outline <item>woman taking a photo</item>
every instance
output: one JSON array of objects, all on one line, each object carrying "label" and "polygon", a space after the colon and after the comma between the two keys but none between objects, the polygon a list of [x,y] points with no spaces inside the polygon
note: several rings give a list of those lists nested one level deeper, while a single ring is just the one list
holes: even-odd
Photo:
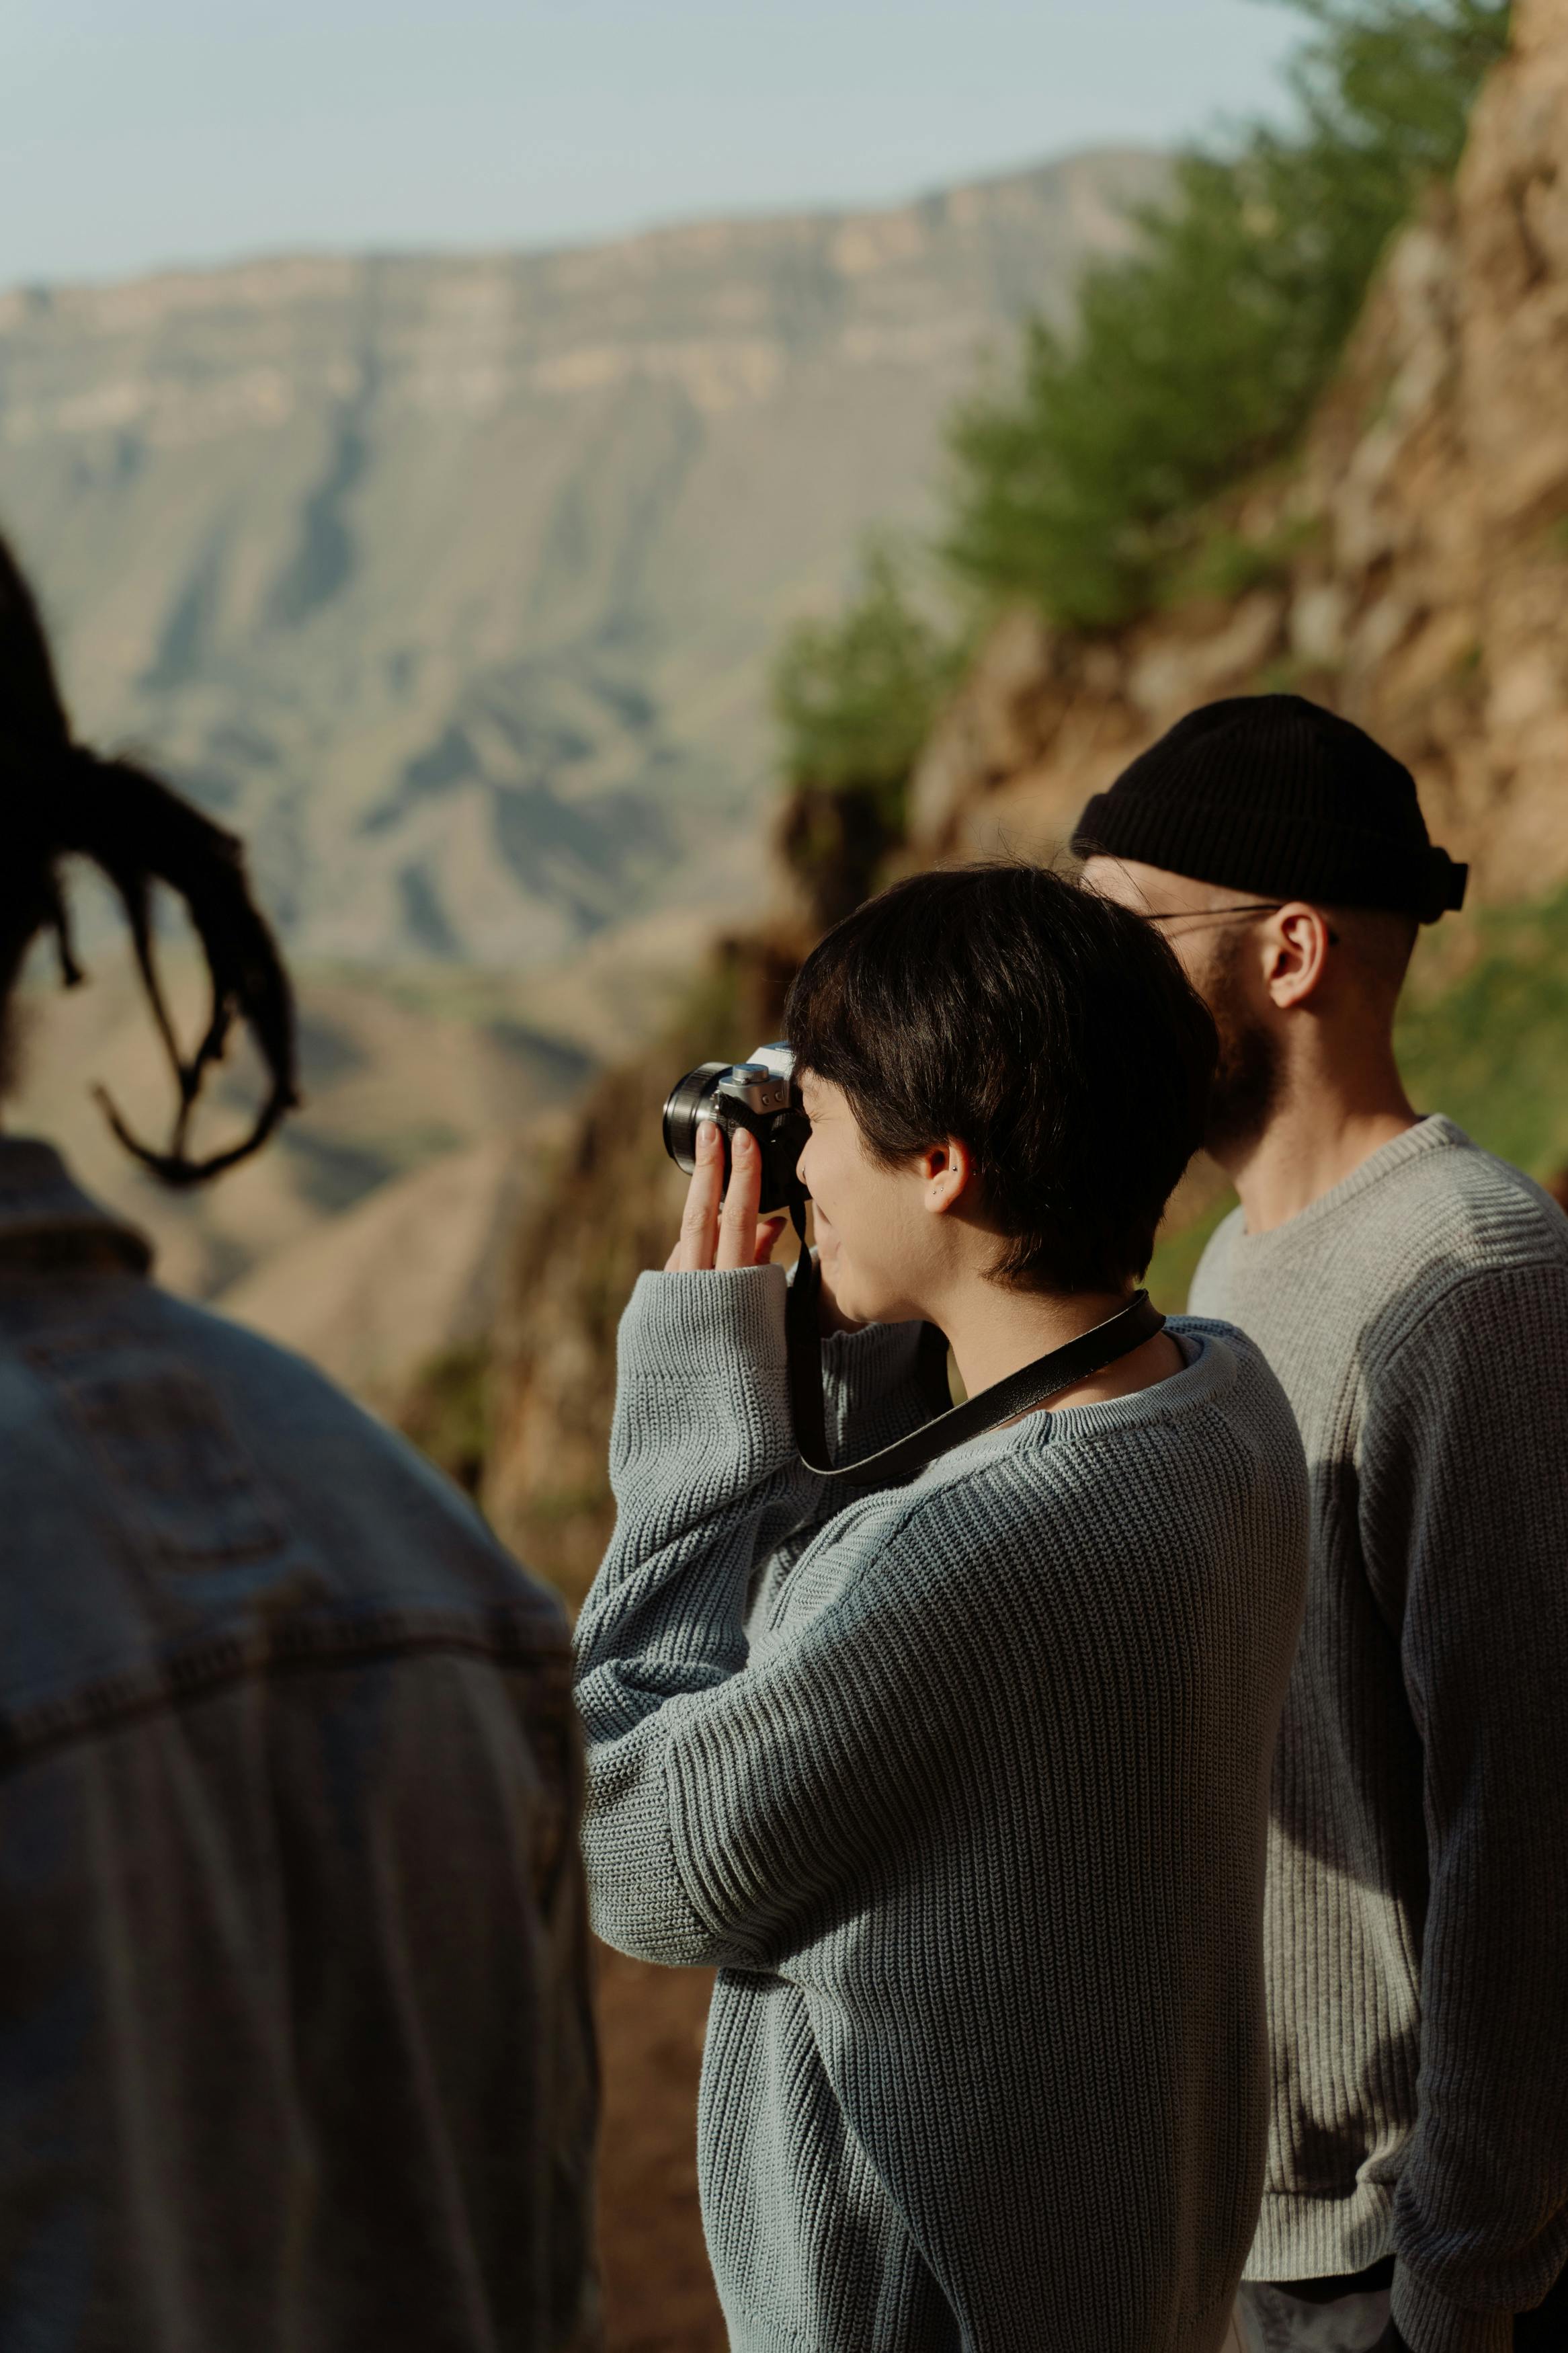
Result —
[{"label": "woman taking a photo", "polygon": [[[1285,1398],[1253,1347],[1225,1325],[1131,1320],[1131,1345],[1085,1378],[902,1475],[839,1485],[801,1461],[788,1400],[784,1272],[768,1262],[782,1220],[760,1219],[757,1147],[737,1134],[727,1193],[720,1138],[709,1125],[670,1266],[641,1279],[622,1326],[613,1464],[620,1522],[579,1628],[579,1702],[589,1746],[588,1870],[600,1933],[649,1960],[721,1969],[707,2046],[700,2136],[706,2232],[735,2353],[1212,2353],[1221,2343],[1258,2210],[1267,2121],[1259,1915],[1269,1757],[1300,1611],[1307,1542],[1306,1469]],[[922,1324],[941,1328],[972,1398],[1125,1313],[1202,1122],[1215,1052],[1213,1025],[1162,941],[1136,917],[1039,870],[1005,866],[910,880],[848,917],[806,961],[786,1014],[811,1131],[799,1170],[816,1207],[829,1430],[841,1464],[889,1444],[932,1415],[918,1374]]]}]

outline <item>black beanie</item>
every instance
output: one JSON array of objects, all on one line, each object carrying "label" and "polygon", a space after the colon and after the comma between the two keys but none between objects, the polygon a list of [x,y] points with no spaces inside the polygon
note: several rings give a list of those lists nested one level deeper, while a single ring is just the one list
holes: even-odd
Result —
[{"label": "black beanie", "polygon": [[1300,697],[1279,694],[1221,701],[1190,713],[1087,805],[1070,845],[1079,857],[1106,854],[1263,896],[1400,911],[1428,923],[1463,904],[1468,870],[1430,843],[1411,773],[1356,725]]}]

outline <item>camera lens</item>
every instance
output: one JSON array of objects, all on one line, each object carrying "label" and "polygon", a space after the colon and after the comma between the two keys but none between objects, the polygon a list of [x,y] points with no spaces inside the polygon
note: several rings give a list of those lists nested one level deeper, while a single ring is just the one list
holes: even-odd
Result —
[{"label": "camera lens", "polygon": [[718,1082],[731,1066],[721,1062],[706,1062],[696,1067],[679,1081],[667,1098],[663,1113],[663,1136],[666,1152],[679,1168],[689,1175],[696,1167],[696,1133],[705,1108],[710,1106]]}]

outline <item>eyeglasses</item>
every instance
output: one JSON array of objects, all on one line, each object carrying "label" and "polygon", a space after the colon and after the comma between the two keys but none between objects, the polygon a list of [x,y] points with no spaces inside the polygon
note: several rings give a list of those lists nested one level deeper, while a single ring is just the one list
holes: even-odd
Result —
[{"label": "eyeglasses", "polygon": [[[1142,920],[1153,924],[1202,920],[1215,922],[1232,918],[1279,912],[1288,902],[1241,902],[1234,906],[1175,911],[1142,912]],[[1340,934],[1331,926],[1327,933],[1329,944],[1336,946],[1340,944]]]},{"label": "eyeglasses", "polygon": [[1246,902],[1231,906],[1159,912],[1143,912],[1142,919],[1153,923],[1159,923],[1204,918],[1212,920],[1279,911],[1288,902]]}]

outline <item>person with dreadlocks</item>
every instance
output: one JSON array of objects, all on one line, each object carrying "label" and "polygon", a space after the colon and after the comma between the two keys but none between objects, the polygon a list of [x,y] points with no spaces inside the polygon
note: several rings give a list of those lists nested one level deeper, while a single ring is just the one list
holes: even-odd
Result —
[{"label": "person with dreadlocks", "polygon": [[[142,1236],[81,1194],[47,1144],[0,1135],[0,2344],[75,2353],[566,2353],[596,2333],[589,2214],[596,2086],[589,2010],[566,1631],[559,1608],[507,1557],[454,1488],[301,1361],[155,1287]],[[67,983],[79,978],[65,892],[65,860],[91,860],[117,892],[179,1090],[172,1137],[155,1149],[105,1107],[124,1145],[170,1185],[204,1183],[258,1148],[296,1100],[294,1017],[286,969],[247,885],[240,844],[146,770],[75,742],[27,582],[0,540],[0,1029],[32,943],[52,933]],[[184,901],[211,973],[212,1013],[194,1052],[183,1053],[159,984],[152,904],[158,884]],[[205,1080],[238,1026],[258,1044],[268,1087],[248,1134],[205,1158],[194,1155],[190,1124]]]}]

